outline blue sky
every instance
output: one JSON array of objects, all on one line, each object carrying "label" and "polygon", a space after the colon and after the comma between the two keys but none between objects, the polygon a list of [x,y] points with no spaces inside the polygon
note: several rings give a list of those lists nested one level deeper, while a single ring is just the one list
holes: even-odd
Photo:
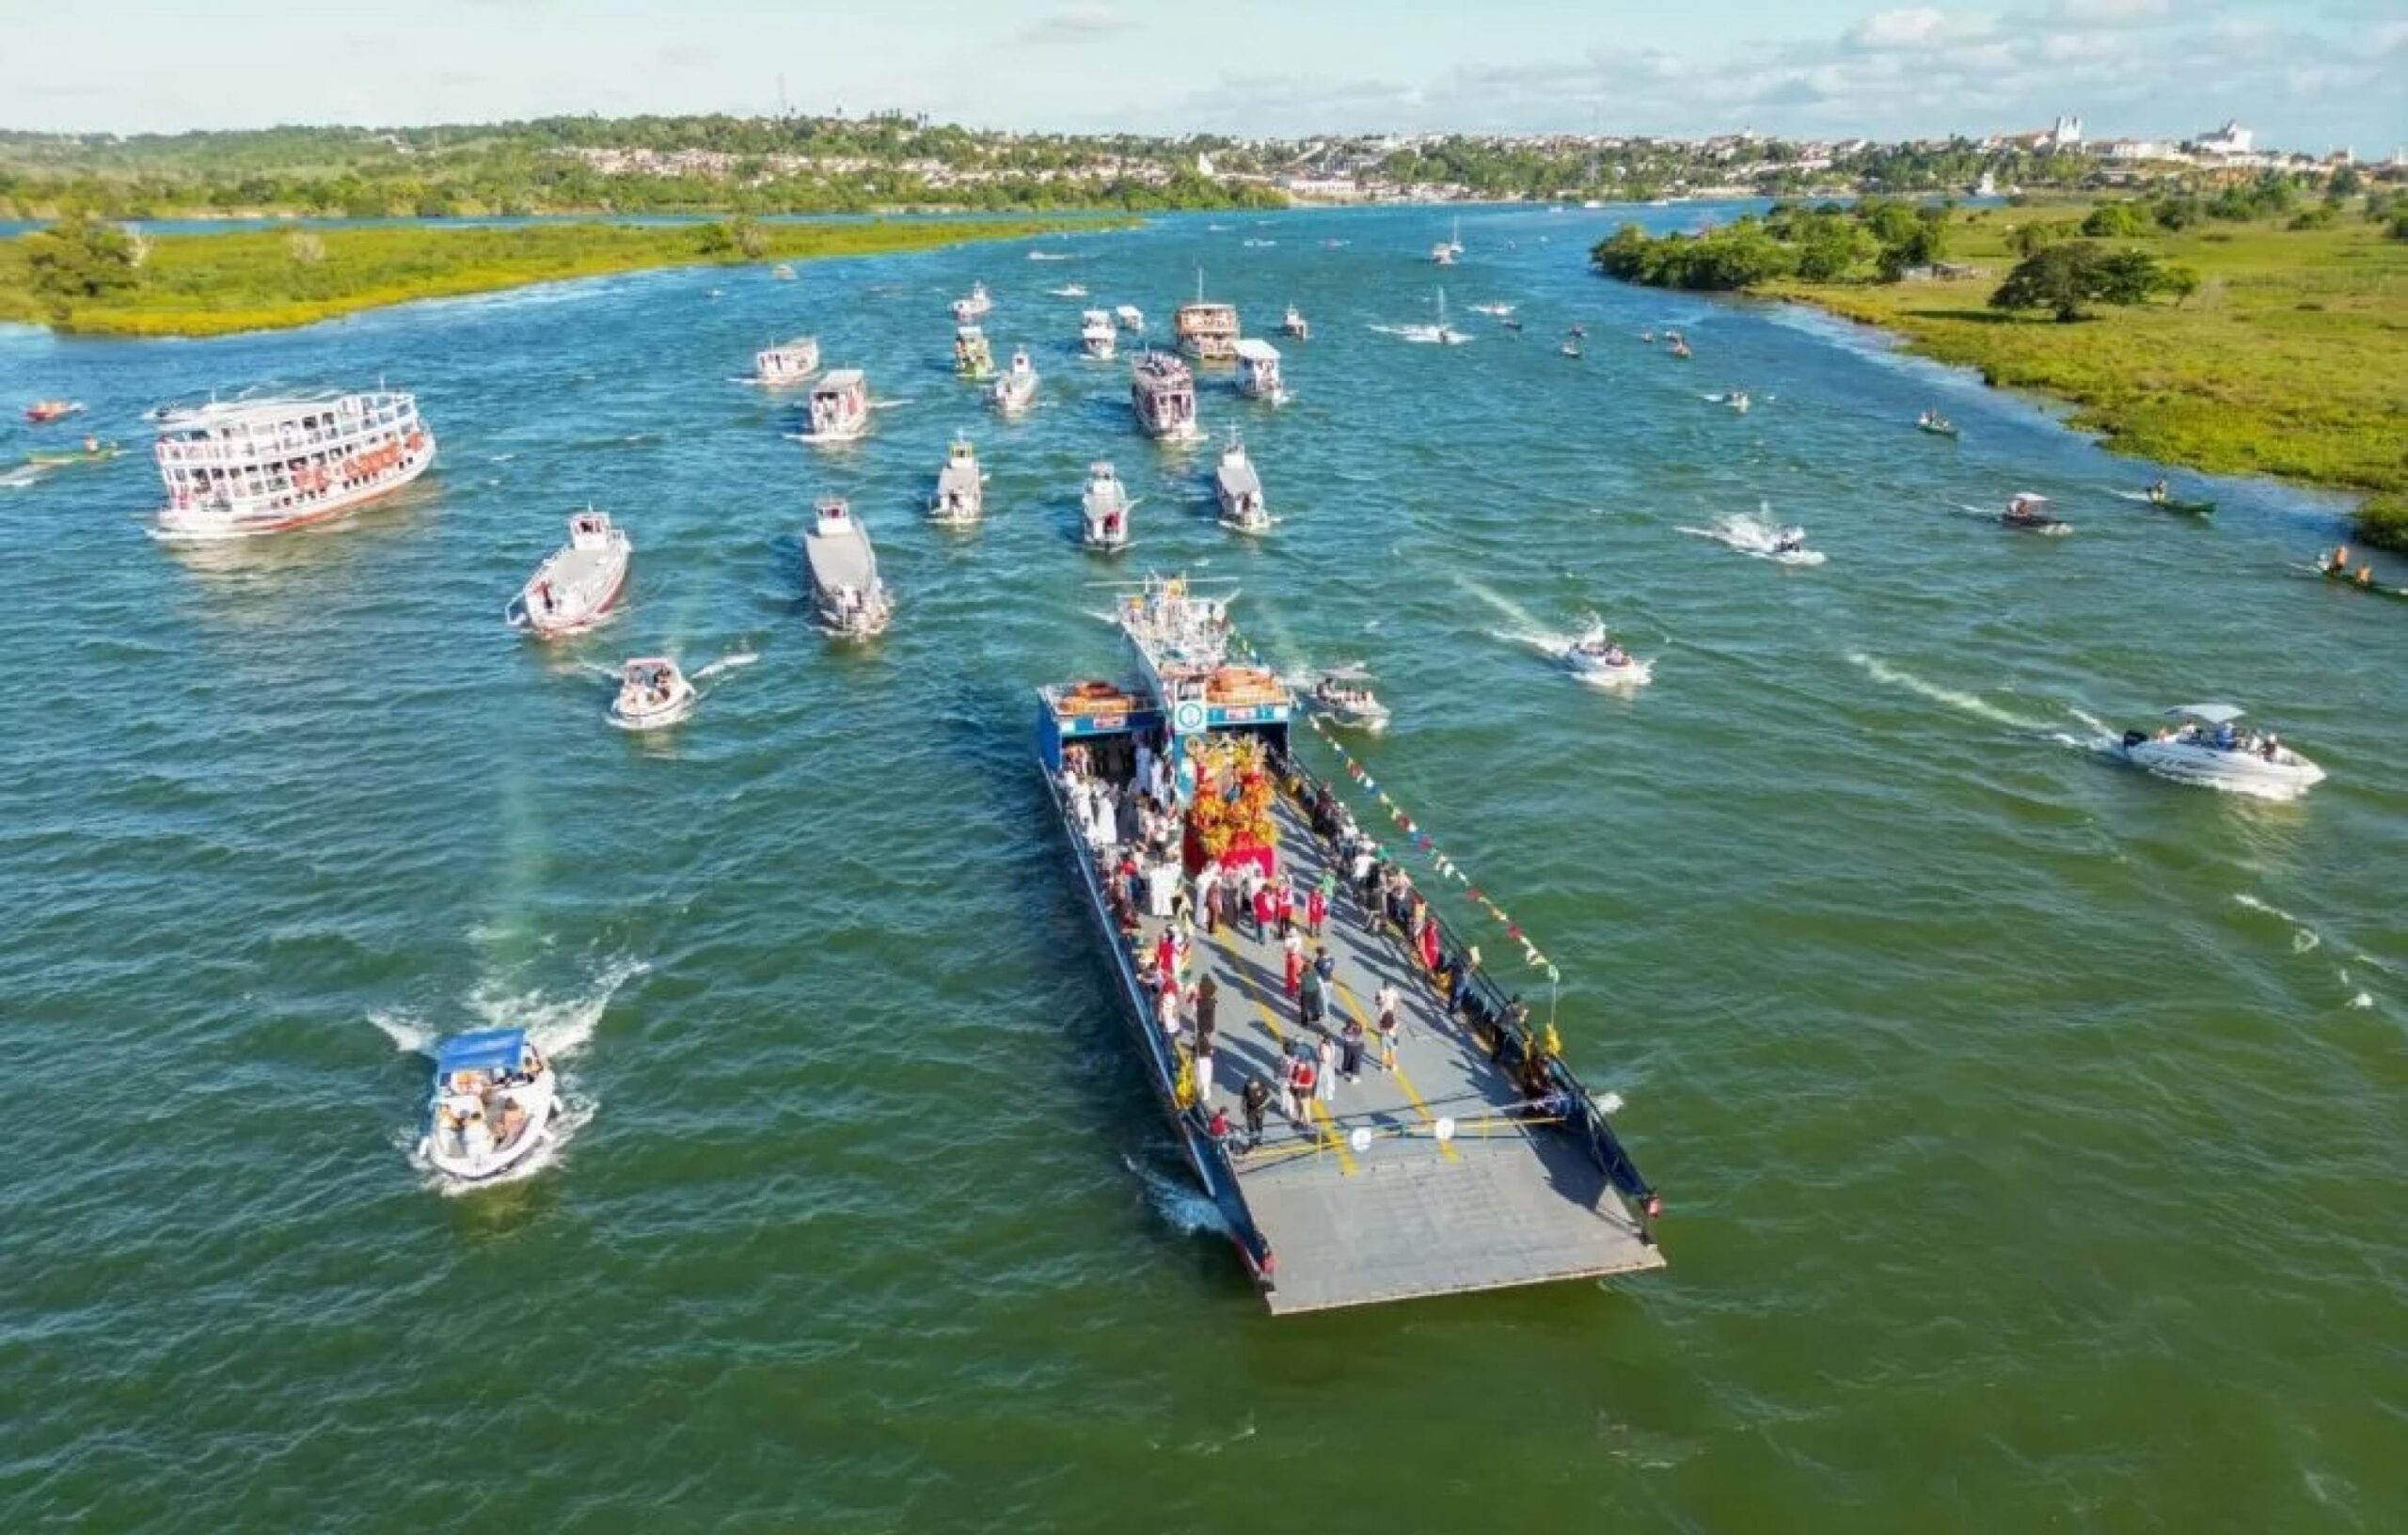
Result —
[{"label": "blue sky", "polygon": [[321,0],[88,0],[71,5],[0,0],[0,127],[136,131],[304,122],[416,123],[549,114],[774,110],[780,87],[800,110],[900,108],[982,126],[1157,132],[1485,131],[1592,130],[1689,135],[1743,127],[1800,135],[1908,136],[2041,126],[2059,110],[2080,113],[2092,135],[2184,135],[2235,116],[2283,147],[2386,154],[2408,131],[2408,0],[2002,0],[1985,5],[1748,0],[1635,8],[1619,0],[413,0],[402,5],[329,5]]}]

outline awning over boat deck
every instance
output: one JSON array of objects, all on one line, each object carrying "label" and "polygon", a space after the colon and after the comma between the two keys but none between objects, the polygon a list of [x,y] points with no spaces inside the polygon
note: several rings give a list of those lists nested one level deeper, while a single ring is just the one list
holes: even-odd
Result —
[{"label": "awning over boat deck", "polygon": [[1277,349],[1266,341],[1253,338],[1244,338],[1236,342],[1236,355],[1242,359],[1251,362],[1278,362],[1281,356]]},{"label": "awning over boat deck", "polygon": [[436,1063],[437,1071],[446,1074],[467,1070],[498,1071],[515,1069],[521,1064],[527,1037],[524,1030],[504,1028],[480,1031],[452,1037],[438,1047]]}]

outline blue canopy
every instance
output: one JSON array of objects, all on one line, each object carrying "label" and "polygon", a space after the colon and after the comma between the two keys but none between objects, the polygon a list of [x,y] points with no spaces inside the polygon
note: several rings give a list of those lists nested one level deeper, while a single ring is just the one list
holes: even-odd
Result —
[{"label": "blue canopy", "polygon": [[459,1036],[444,1042],[438,1049],[435,1065],[439,1075],[467,1070],[499,1071],[515,1069],[521,1065],[526,1039],[524,1029],[490,1029]]}]

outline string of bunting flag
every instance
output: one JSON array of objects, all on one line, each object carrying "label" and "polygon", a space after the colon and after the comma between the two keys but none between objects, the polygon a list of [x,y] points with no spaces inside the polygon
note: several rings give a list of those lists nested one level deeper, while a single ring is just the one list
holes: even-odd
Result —
[{"label": "string of bunting flag", "polygon": [[1302,720],[1340,760],[1347,776],[1375,799],[1416,852],[1440,876],[1463,887],[1466,897],[1504,928],[1509,938],[1522,946],[1527,963],[1544,971],[1551,983],[1560,983],[1560,970],[1540,951],[1508,911],[1484,894],[1459,863],[1435,844],[1434,837],[1410,816],[1338,740],[1317,713],[1302,712]]}]

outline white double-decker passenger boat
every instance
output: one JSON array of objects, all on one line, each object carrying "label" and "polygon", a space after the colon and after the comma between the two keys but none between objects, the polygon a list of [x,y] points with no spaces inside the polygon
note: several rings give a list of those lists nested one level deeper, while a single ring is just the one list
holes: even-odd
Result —
[{"label": "white double-decker passenger boat", "polygon": [[380,391],[261,398],[166,407],[155,413],[159,435],[154,451],[168,498],[158,516],[160,536],[172,539],[216,539],[273,533],[322,522],[411,483],[433,463],[437,446],[408,392]]}]

